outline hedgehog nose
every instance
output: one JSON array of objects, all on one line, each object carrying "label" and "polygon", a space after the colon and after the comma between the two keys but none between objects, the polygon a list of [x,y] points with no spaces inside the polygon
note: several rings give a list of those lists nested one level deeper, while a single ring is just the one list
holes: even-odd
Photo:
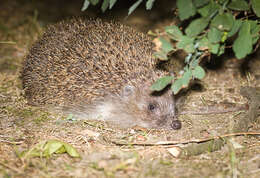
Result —
[{"label": "hedgehog nose", "polygon": [[176,119],[172,120],[172,121],[170,125],[172,129],[177,130],[181,129],[182,125],[180,121]]}]

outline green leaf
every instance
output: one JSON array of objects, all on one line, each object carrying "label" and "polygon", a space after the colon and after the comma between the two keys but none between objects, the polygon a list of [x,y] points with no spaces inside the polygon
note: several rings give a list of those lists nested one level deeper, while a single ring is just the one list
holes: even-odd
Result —
[{"label": "green leaf", "polygon": [[80,156],[76,150],[69,144],[58,140],[51,140],[47,141],[47,142],[44,147],[44,154],[45,156],[49,156],[53,154],[54,153],[58,154],[67,153],[72,157],[80,157]]},{"label": "green leaf", "polygon": [[260,17],[260,1],[258,0],[251,0],[252,6],[252,8],[255,14],[259,17]]},{"label": "green leaf", "polygon": [[167,52],[161,50],[161,51],[156,52],[153,54],[155,58],[159,58],[161,60],[168,60]]},{"label": "green leaf", "polygon": [[188,35],[186,36],[193,37],[194,37],[200,34],[208,25],[209,21],[205,18],[202,17],[202,18],[197,19],[192,21],[189,25],[185,30],[185,33]]},{"label": "green leaf", "polygon": [[206,18],[210,17],[215,13],[221,8],[220,5],[217,4],[213,1],[209,1],[211,2],[207,5],[197,10],[198,12],[201,16]]},{"label": "green leaf", "polygon": [[202,37],[204,38],[200,39],[199,44],[199,50],[204,51],[209,49],[210,42],[209,41],[207,37]]},{"label": "green leaf", "polygon": [[102,12],[105,12],[109,6],[109,0],[103,0],[103,2],[101,8]]},{"label": "green leaf", "polygon": [[82,8],[81,11],[85,11],[88,7],[90,3],[88,0],[85,0]]},{"label": "green leaf", "polygon": [[228,1],[230,0],[217,0],[218,3],[222,5],[223,5]]},{"label": "green leaf", "polygon": [[234,22],[234,18],[232,14],[228,13],[222,13],[224,14],[219,14],[215,17],[213,19],[211,23],[211,27],[215,27],[220,30],[223,31],[230,31],[232,27]]},{"label": "green leaf", "polygon": [[223,32],[214,27],[210,28],[210,29],[207,35],[208,35],[208,38],[211,43],[217,43],[221,41],[223,34]]},{"label": "green leaf", "polygon": [[78,153],[71,145],[58,140],[49,140],[37,144],[34,146],[28,151],[22,153],[21,156],[21,157],[25,158],[34,157],[49,157],[54,153],[59,154],[67,152],[70,156],[75,157],[80,157],[80,155]]},{"label": "green leaf", "polygon": [[237,38],[234,42],[232,47],[235,54],[238,59],[241,59],[245,57],[252,52],[252,37],[250,33],[250,22],[246,21],[244,21],[242,25]]},{"label": "green leaf", "polygon": [[174,49],[171,43],[164,38],[162,37],[159,38],[159,39],[162,44],[161,49],[165,52],[167,53],[173,50]]},{"label": "green leaf", "polygon": [[192,59],[189,64],[189,68],[188,69],[184,69],[187,71],[196,67],[197,65],[198,67],[198,61],[199,63],[198,59]]},{"label": "green leaf", "polygon": [[175,81],[174,82],[171,86],[171,90],[172,90],[174,94],[177,94],[180,90],[182,87],[182,79],[178,79]]},{"label": "green leaf", "polygon": [[[252,40],[252,44],[254,45],[258,40],[259,39],[259,35],[255,36],[252,35],[252,38],[253,40]],[[260,28],[258,28],[258,31]],[[259,26],[258,26],[259,27]]]},{"label": "green leaf", "polygon": [[209,39],[207,37],[203,37],[199,42],[199,50],[203,51],[208,50],[214,54],[217,54],[219,49],[220,44],[216,43],[218,44],[214,44],[210,43]]},{"label": "green leaf", "polygon": [[[44,154],[45,156],[49,156],[53,154],[54,153],[59,152],[57,153],[64,153],[64,151],[62,152],[63,143],[57,140],[51,140],[47,141],[47,142],[44,147]],[[60,149],[60,152],[59,151]]]},{"label": "green leaf", "polygon": [[89,0],[92,5],[97,5],[99,1],[100,0]]},{"label": "green leaf", "polygon": [[195,6],[196,8],[197,6],[197,8],[205,5],[208,4],[209,0],[193,0],[193,2]]},{"label": "green leaf", "polygon": [[43,156],[43,151],[42,151],[44,146],[46,143],[47,142],[43,142],[39,143],[34,146],[29,150],[28,151],[24,151],[18,155],[21,156],[19,157],[26,159],[26,158],[35,157],[43,157],[44,155]]},{"label": "green leaf", "polygon": [[183,36],[179,39],[181,40],[177,42],[176,46],[178,49],[182,49],[186,51],[187,53],[191,53],[195,52],[195,48],[193,42],[194,44],[194,38],[192,38],[187,36]]},{"label": "green leaf", "polygon": [[171,26],[169,26],[165,27],[165,32],[169,35],[171,39],[178,41],[180,40],[180,39],[183,35],[181,31],[177,26],[173,25]]},{"label": "green leaf", "polygon": [[69,144],[68,143],[64,143],[64,147],[66,152],[72,157],[80,157],[79,153],[76,151],[76,149]]},{"label": "green leaf", "polygon": [[231,29],[229,33],[228,31],[228,37],[230,37],[237,33],[240,27],[241,27],[242,21],[243,20],[237,19],[239,20],[235,20]]},{"label": "green leaf", "polygon": [[221,42],[224,43],[228,37],[228,32],[223,32],[222,39],[221,37]]},{"label": "green leaf", "polygon": [[170,84],[174,78],[173,76],[167,76],[163,77],[159,79],[155,82],[154,82],[150,88],[150,90],[155,91],[159,91],[163,90],[166,86]]},{"label": "green leaf", "polygon": [[137,1],[130,7],[128,11],[128,15],[129,15],[141,4],[143,0],[139,0]]},{"label": "green leaf", "polygon": [[110,0],[109,3],[109,9],[113,9],[112,8],[116,2],[118,0]]},{"label": "green leaf", "polygon": [[219,56],[223,54],[224,54],[225,50],[225,45],[224,44],[220,46],[217,54]]},{"label": "green leaf", "polygon": [[241,11],[245,11],[249,10],[249,6],[247,2],[244,0],[232,0],[232,2],[227,5],[229,6],[227,6],[229,9]]},{"label": "green leaf", "polygon": [[250,32],[253,36],[254,35],[258,34],[259,30],[258,20],[257,22],[257,20],[253,21],[254,20],[248,20],[248,21],[250,24],[250,29],[251,27]]},{"label": "green leaf", "polygon": [[210,47],[210,52],[214,54],[218,54],[219,49],[220,45],[219,43],[215,44],[211,44]]},{"label": "green leaf", "polygon": [[192,78],[192,74],[191,70],[186,70],[188,71],[185,71],[181,79],[182,79],[182,87],[187,87],[189,83]]},{"label": "green leaf", "polygon": [[259,37],[260,26],[257,21],[248,20],[250,21],[247,21],[251,24],[250,25],[251,30],[250,31],[252,38],[253,42],[252,40],[252,44],[254,44],[258,41]]},{"label": "green leaf", "polygon": [[193,0],[177,0],[177,7],[179,10],[179,16],[181,21],[182,21],[189,18],[190,17],[196,14],[196,9],[192,1]]},{"label": "green leaf", "polygon": [[198,64],[197,68],[196,66],[194,70],[192,70],[192,73],[195,78],[202,79],[205,77],[205,73],[204,69],[200,66]]},{"label": "green leaf", "polygon": [[151,10],[152,7],[155,0],[147,0],[146,5],[146,10]]}]

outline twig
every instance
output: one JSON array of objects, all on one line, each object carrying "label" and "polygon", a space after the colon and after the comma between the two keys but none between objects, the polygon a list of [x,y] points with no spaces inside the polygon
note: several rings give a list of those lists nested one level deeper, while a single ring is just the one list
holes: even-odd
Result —
[{"label": "twig", "polygon": [[181,115],[203,115],[218,114],[223,114],[233,112],[245,112],[243,111],[234,109],[233,111],[232,109],[230,110],[215,111],[210,111],[196,112],[192,112],[186,111],[188,112],[184,111],[179,114]]},{"label": "twig", "polygon": [[246,107],[247,106],[241,106],[243,107],[238,107],[226,109],[218,109],[212,110],[196,111],[183,111],[178,114],[182,115],[203,115],[218,114],[223,114],[233,112],[244,112],[248,110]]},{"label": "twig", "polygon": [[9,143],[9,144],[18,145],[22,144],[24,142],[14,142],[6,140],[0,140],[0,142]]},{"label": "twig", "polygon": [[7,96],[0,94],[0,97],[4,98],[8,97]]},{"label": "twig", "polygon": [[0,44],[16,44],[16,42],[10,41],[0,41]]},{"label": "twig", "polygon": [[211,137],[207,138],[197,139],[188,140],[180,141],[166,141],[154,143],[122,143],[114,141],[111,142],[113,143],[120,146],[125,145],[144,146],[150,146],[167,145],[173,145],[182,144],[195,143],[199,143],[208,141],[216,139],[220,139],[222,138],[234,136],[247,135],[260,135],[260,132],[242,132],[238,133],[234,133],[226,134],[218,136]]},{"label": "twig", "polygon": [[18,169],[17,169],[6,164],[0,161],[0,165],[1,165],[11,170],[20,174],[24,173]]}]

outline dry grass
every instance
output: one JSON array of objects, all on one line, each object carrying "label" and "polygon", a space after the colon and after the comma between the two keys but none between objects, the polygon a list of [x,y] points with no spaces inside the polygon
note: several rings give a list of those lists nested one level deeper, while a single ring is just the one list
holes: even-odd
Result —
[{"label": "dry grass", "polygon": [[[155,143],[161,141],[176,141],[202,138],[224,134],[230,131],[235,114],[231,113],[216,115],[184,115],[180,117],[184,127],[179,131],[160,131],[156,130],[132,129],[123,130],[107,123],[97,122],[79,121],[49,113],[43,108],[37,108],[29,106],[23,96],[23,92],[19,77],[22,61],[32,43],[42,31],[41,22],[32,14],[34,8],[30,3],[20,7],[16,1],[5,2],[0,9],[1,20],[0,25],[0,128],[0,176],[6,177],[134,177],[260,177],[260,144],[259,137],[245,136],[234,137],[233,141],[240,144],[242,148],[234,148],[232,144],[225,145],[221,150],[213,152],[206,152],[201,155],[178,158],[171,155],[168,151],[171,146],[138,146],[128,145],[118,146],[113,142],[138,143]],[[248,102],[238,93],[240,85],[260,86],[259,81],[254,76],[260,76],[258,67],[252,67],[251,77],[243,77],[237,68],[231,68],[229,62],[236,65],[236,61],[229,60],[225,63],[225,67],[217,71],[208,71],[208,76],[202,81],[206,89],[202,92],[194,92],[189,95],[184,107],[185,110],[194,111],[200,107],[205,107],[210,101],[214,103],[229,102],[242,104]],[[70,144],[80,153],[81,158],[73,158],[65,154],[55,154],[46,159],[37,157],[25,159],[21,157],[21,152],[28,150],[40,142],[51,139],[57,139]],[[260,131],[260,125],[253,125],[249,131]],[[256,58],[253,64],[260,65],[260,61]],[[177,145],[181,148],[186,145]]]}]

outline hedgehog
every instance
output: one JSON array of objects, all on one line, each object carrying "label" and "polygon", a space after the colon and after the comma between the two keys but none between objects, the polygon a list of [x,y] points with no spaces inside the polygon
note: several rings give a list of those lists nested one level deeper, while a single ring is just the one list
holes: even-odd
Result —
[{"label": "hedgehog", "polygon": [[83,119],[87,119],[102,120],[114,123],[121,127],[126,128],[136,126],[147,128],[164,129],[179,129],[181,124],[176,115],[175,99],[169,88],[159,92],[150,91],[151,84],[159,78],[168,74],[168,72],[158,68],[158,62],[153,58],[154,45],[148,36],[128,26],[113,21],[109,22],[105,22],[99,19],[91,19],[75,18],[68,20],[62,21],[56,24],[48,26],[45,32],[33,45],[24,61],[21,76],[23,88],[25,92],[25,96],[30,105],[43,106],[48,106],[54,108],[60,108],[65,114],[69,113],[78,118]]}]

